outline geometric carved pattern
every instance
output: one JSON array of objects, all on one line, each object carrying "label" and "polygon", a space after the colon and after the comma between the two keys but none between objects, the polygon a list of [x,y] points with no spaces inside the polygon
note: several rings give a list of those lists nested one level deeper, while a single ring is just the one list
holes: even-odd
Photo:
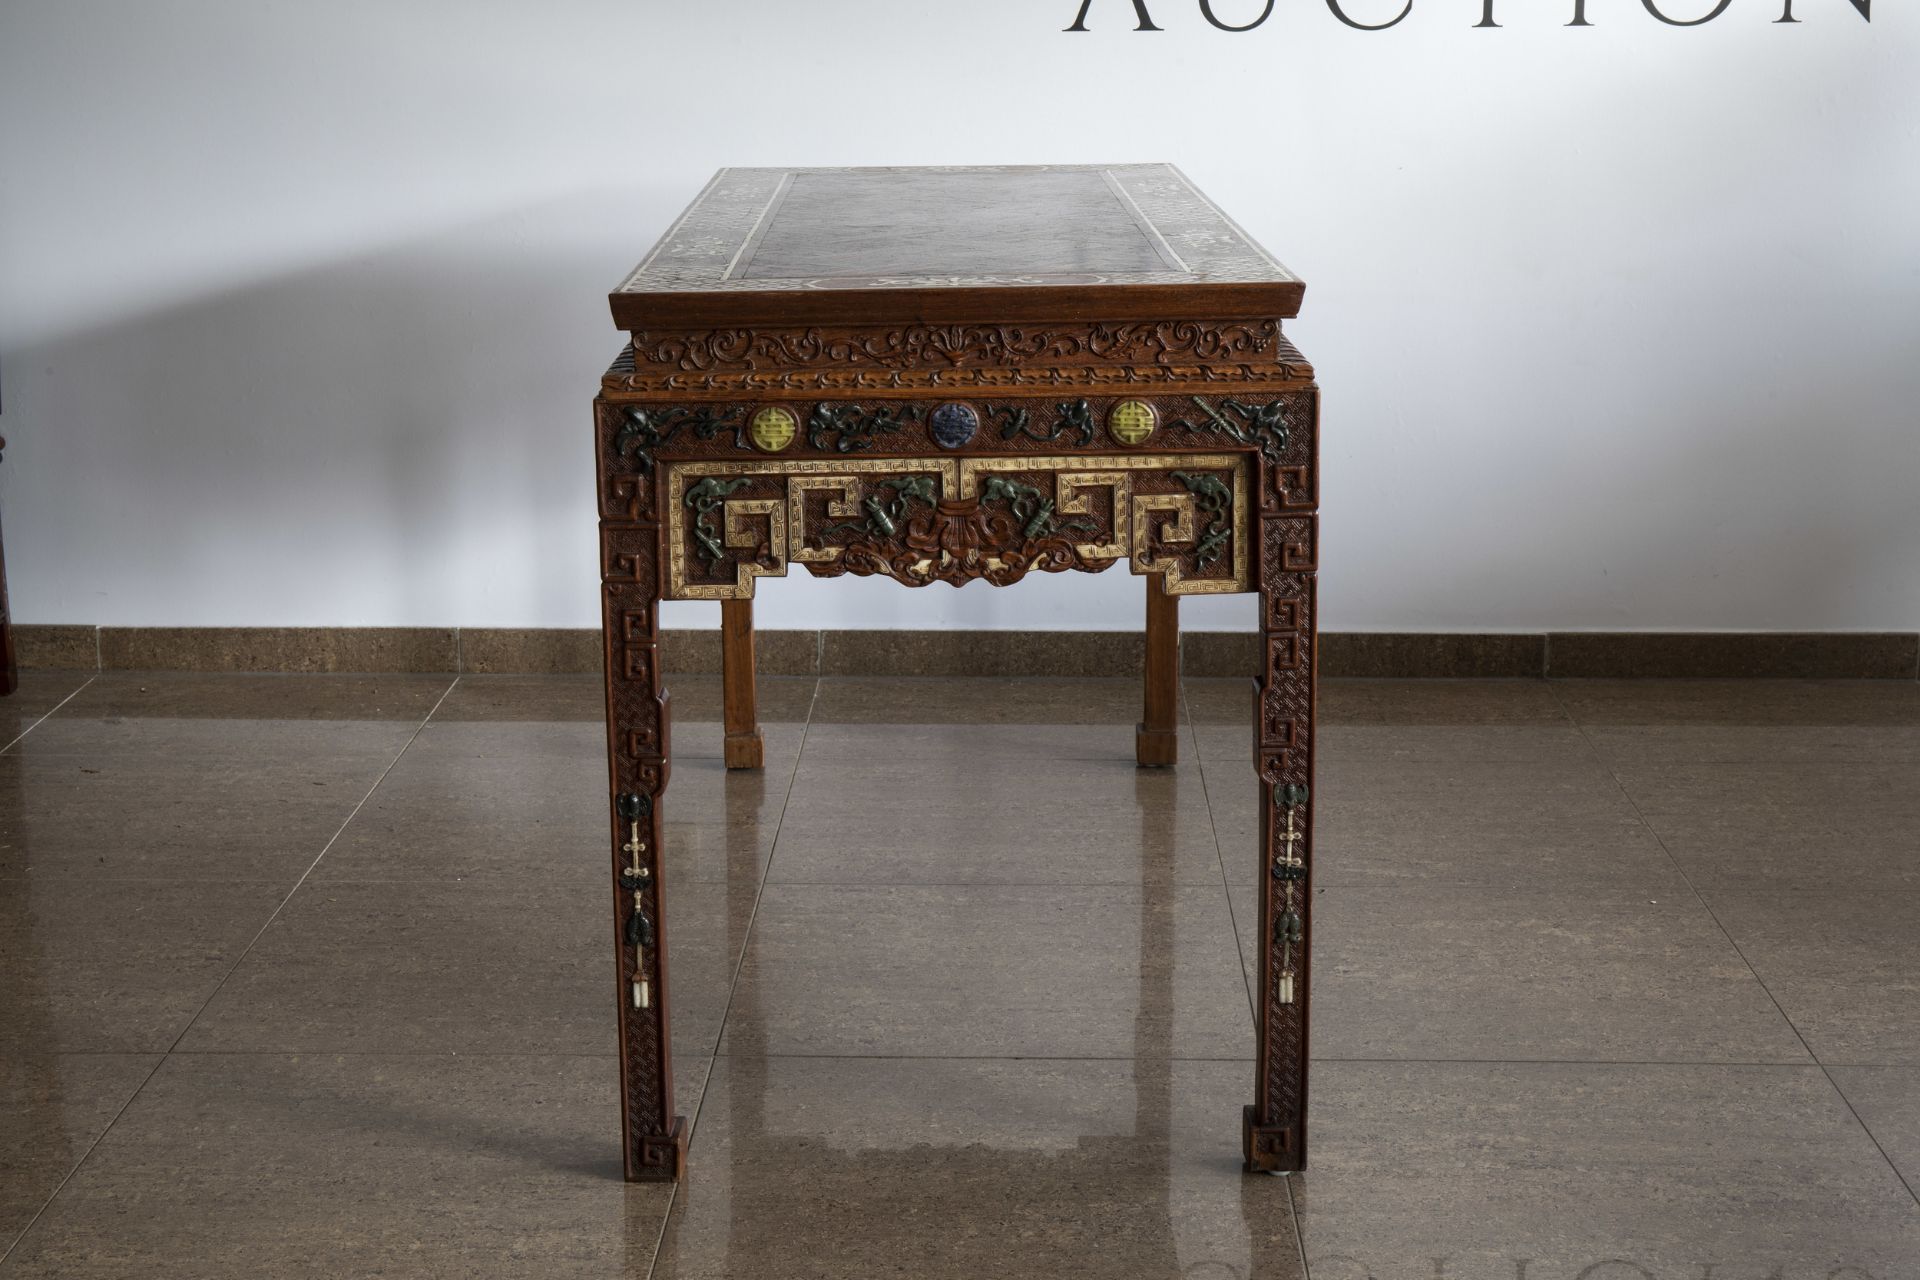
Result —
[{"label": "geometric carved pattern", "polygon": [[[1291,885],[1263,874],[1258,929],[1266,944],[1260,951],[1257,1003],[1260,1011],[1256,1051],[1260,1061],[1260,1092],[1246,1119],[1246,1155],[1250,1169],[1298,1168],[1304,1141],[1305,1063],[1311,978],[1311,933],[1313,821],[1313,742],[1317,515],[1269,516],[1262,520],[1259,551],[1264,639],[1262,668],[1255,689],[1254,748],[1260,797],[1261,866],[1268,867],[1287,846],[1288,817],[1277,796],[1282,787],[1301,787],[1307,798],[1291,819],[1298,838],[1290,847],[1302,864],[1301,879]],[[1288,979],[1276,925],[1289,906],[1300,921],[1302,942]]]},{"label": "geometric carved pattern", "polygon": [[913,586],[980,579],[1002,586],[1032,571],[1100,570],[1127,558],[1136,574],[1163,574],[1170,594],[1242,593],[1252,588],[1251,456],[1238,453],[1105,456],[955,457],[664,464],[663,500],[670,511],[667,596],[674,599],[750,599],[755,577],[785,575],[791,562],[801,563],[817,576],[881,574]]},{"label": "geometric carved pattern", "polygon": [[619,881],[634,859],[626,848],[632,834],[632,824],[611,813],[611,857],[616,921],[624,920],[637,898],[655,924],[657,943],[642,961],[634,947],[621,948],[619,979],[622,992],[644,977],[657,995],[649,1009],[634,1009],[625,999],[620,1003],[619,1036],[627,1177],[668,1179],[678,1175],[685,1125],[673,1115],[664,965],[665,925],[658,851],[663,822],[659,796],[667,781],[668,713],[658,662],[658,604],[661,581],[661,531],[657,525],[602,524],[602,553],[611,793],[635,792],[652,800],[640,824],[650,876],[638,895]]}]

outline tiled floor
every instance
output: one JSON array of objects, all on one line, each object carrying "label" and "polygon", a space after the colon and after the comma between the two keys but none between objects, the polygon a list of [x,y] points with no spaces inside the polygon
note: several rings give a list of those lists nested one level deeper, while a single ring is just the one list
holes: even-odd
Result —
[{"label": "tiled floor", "polygon": [[1252,1092],[1249,984],[1253,795],[1240,683],[1189,682],[1179,768],[1145,773],[1130,763],[1137,691],[1131,681],[764,680],[768,768],[730,776],[721,765],[715,681],[679,679],[668,844],[678,1086],[695,1131],[682,1188],[620,1183],[604,847],[604,743],[595,681],[582,679],[30,674],[0,720],[0,1279],[34,1277],[1316,1277],[1320,1280],[1893,1280],[1920,1272],[1920,686],[1908,683],[1350,682],[1324,688],[1318,810],[1312,1169],[1288,1180],[1239,1173],[1239,1106]]}]

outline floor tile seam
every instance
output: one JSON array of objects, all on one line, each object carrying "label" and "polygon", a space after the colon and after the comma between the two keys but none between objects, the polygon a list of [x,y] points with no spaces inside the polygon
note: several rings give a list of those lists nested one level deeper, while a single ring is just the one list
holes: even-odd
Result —
[{"label": "floor tile seam", "polygon": [[[816,676],[809,701],[807,721],[802,724],[800,742],[796,750],[765,862],[761,869],[753,903],[741,935],[740,955],[735,959],[726,1000],[720,1014],[711,1047],[703,1054],[712,1062],[717,1062],[720,1048],[724,1043],[732,1009],[753,940],[753,930],[766,889],[773,861],[777,854],[779,836],[803,760],[814,707],[817,703],[822,680]],[[690,1130],[697,1131],[699,1119],[712,1078],[710,1069],[689,1123]],[[647,1273],[651,1275],[678,1190],[677,1182],[669,1200],[667,1215],[663,1215],[660,1239],[656,1241],[655,1252]]]},{"label": "floor tile seam", "polygon": [[[800,741],[796,750],[772,839],[768,846],[767,862],[761,869],[753,905],[742,933],[741,953],[735,963],[727,998],[722,1010],[711,1048],[702,1054],[709,1065],[688,1122],[688,1143],[691,1147],[714,1075],[746,957],[752,943],[752,932],[773,860],[776,855],[779,835],[796,783],[821,686],[821,677],[816,674],[810,694],[806,719],[800,725]],[[649,1278],[655,1274],[683,1179],[677,1179],[671,1185],[645,1273]],[[821,664],[816,660],[816,673]]]},{"label": "floor tile seam", "polygon": [[1820,1063],[1820,1067],[1830,1086],[1868,1139],[1886,1162],[1889,1168],[1916,1203],[1920,1206],[1920,1190],[1907,1178],[1859,1113],[1852,1100],[1834,1078],[1828,1064]]},{"label": "floor tile seam", "polygon": [[435,713],[459,684],[461,677],[455,675],[416,727],[414,732],[381,771],[260,927],[221,977],[219,982],[196,1010],[165,1052],[170,1054],[185,1040],[198,1020],[217,998],[228,982],[318,867],[328,851],[334,846],[418,738]]},{"label": "floor tile seam", "polygon": [[1181,680],[1180,701],[1194,758],[1194,767],[1200,778],[1202,800],[1207,812],[1208,826],[1212,834],[1220,885],[1225,896],[1230,928],[1233,935],[1235,957],[1239,961],[1250,1014],[1258,1024],[1257,998],[1250,973],[1244,960],[1245,950],[1242,943],[1241,924],[1234,904],[1231,880],[1227,870],[1218,822],[1208,780],[1205,756],[1200,749],[1198,732],[1192,716],[1192,699],[1186,695],[1185,680]]},{"label": "floor tile seam", "polygon": [[1305,1241],[1305,1233],[1302,1228],[1299,1208],[1294,1190],[1295,1180],[1291,1171],[1279,1175],[1285,1183],[1290,1217],[1293,1222],[1296,1248],[1302,1272],[1303,1280],[1311,1280],[1311,1265],[1307,1257]]},{"label": "floor tile seam", "polygon": [[[0,756],[12,752],[13,748],[33,731],[64,707],[99,678],[97,671],[67,695],[2,746],[0,746]],[[5,1255],[0,1255],[1,1260]]]},{"label": "floor tile seam", "polygon": [[73,1160],[60,1180],[47,1195],[30,1219],[23,1225],[10,1243],[0,1251],[0,1268],[4,1268],[7,1260],[28,1237],[34,1227],[88,1160],[166,1062],[166,1054],[161,1053],[141,1078],[139,1082],[80,1154]]},{"label": "floor tile seam", "polygon": [[[1920,1193],[1907,1179],[1865,1122],[1799,1028],[1710,904],[1668,846],[1665,840],[1647,819],[1610,761],[1605,765],[1625,799],[1653,835],[1699,904],[1720,931],[1807,1053],[1868,1140],[1872,1143],[1893,1175],[1908,1192],[1910,1198],[1920,1207]],[[1557,689],[1553,696],[1560,698]]]}]

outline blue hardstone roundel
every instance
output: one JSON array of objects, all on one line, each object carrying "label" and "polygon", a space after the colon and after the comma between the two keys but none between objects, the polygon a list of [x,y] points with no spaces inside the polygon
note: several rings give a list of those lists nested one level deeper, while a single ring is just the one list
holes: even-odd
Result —
[{"label": "blue hardstone roundel", "polygon": [[949,402],[935,409],[929,419],[931,433],[935,442],[943,448],[956,449],[969,443],[979,428],[979,415],[970,405]]}]

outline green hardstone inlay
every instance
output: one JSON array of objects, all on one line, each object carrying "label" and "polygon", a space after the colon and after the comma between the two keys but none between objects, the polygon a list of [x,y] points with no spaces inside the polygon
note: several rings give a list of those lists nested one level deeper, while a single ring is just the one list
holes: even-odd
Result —
[{"label": "green hardstone inlay", "polygon": [[710,566],[717,564],[727,556],[722,537],[720,510],[725,498],[751,482],[745,478],[726,480],[709,476],[689,488],[685,496],[685,504],[696,513],[691,533],[702,556]]},{"label": "green hardstone inlay", "polygon": [[[1202,397],[1189,397],[1207,417],[1214,427],[1240,443],[1256,445],[1268,462],[1277,462],[1291,440],[1291,430],[1287,417],[1288,401],[1277,400],[1264,405],[1255,405],[1229,399],[1220,401],[1219,410]],[[1192,431],[1204,429],[1188,421],[1178,420],[1168,425]],[[1221,408],[1236,416],[1239,420],[1222,413]]]},{"label": "green hardstone inlay", "polygon": [[1078,433],[1080,445],[1089,446],[1095,441],[1095,421],[1088,400],[1058,404],[1056,420],[1044,431],[1032,426],[1030,411],[1023,407],[1000,407],[993,416],[1004,418],[1000,436],[1007,441],[1022,437],[1051,442],[1069,432]]},{"label": "green hardstone inlay", "polygon": [[1172,477],[1184,484],[1194,496],[1199,510],[1207,519],[1207,523],[1200,533],[1195,550],[1196,566],[1204,571],[1216,563],[1232,532],[1232,491],[1215,474],[1172,472]]},{"label": "green hardstone inlay", "polygon": [[[895,538],[912,500],[918,500],[931,507],[937,502],[937,480],[931,475],[893,477],[877,481],[860,504],[867,517],[861,522],[845,522],[827,527],[822,535],[843,532],[866,533],[877,539]],[[892,489],[893,499],[883,501],[878,494],[879,489]]]},{"label": "green hardstone inlay", "polygon": [[992,476],[982,485],[981,502],[1005,501],[1014,517],[1022,523],[1022,536],[1031,540],[1071,531],[1097,533],[1098,528],[1092,521],[1076,517],[1061,521],[1056,517],[1056,503],[1035,487],[1008,480],[1000,476]]},{"label": "green hardstone inlay", "polygon": [[633,450],[640,471],[651,470],[653,463],[652,452],[670,441],[683,430],[689,430],[701,441],[711,441],[724,430],[734,431],[736,446],[747,448],[745,423],[741,420],[743,411],[736,409],[720,413],[708,408],[672,408],[658,411],[631,405],[623,409],[624,420],[614,438],[613,451],[617,458]]},{"label": "green hardstone inlay", "polygon": [[919,421],[919,410],[910,406],[889,406],[869,410],[853,404],[836,408],[817,404],[809,417],[807,428],[809,445],[816,450],[832,450],[843,454],[863,451],[872,447],[877,436],[895,434],[905,426]]}]

